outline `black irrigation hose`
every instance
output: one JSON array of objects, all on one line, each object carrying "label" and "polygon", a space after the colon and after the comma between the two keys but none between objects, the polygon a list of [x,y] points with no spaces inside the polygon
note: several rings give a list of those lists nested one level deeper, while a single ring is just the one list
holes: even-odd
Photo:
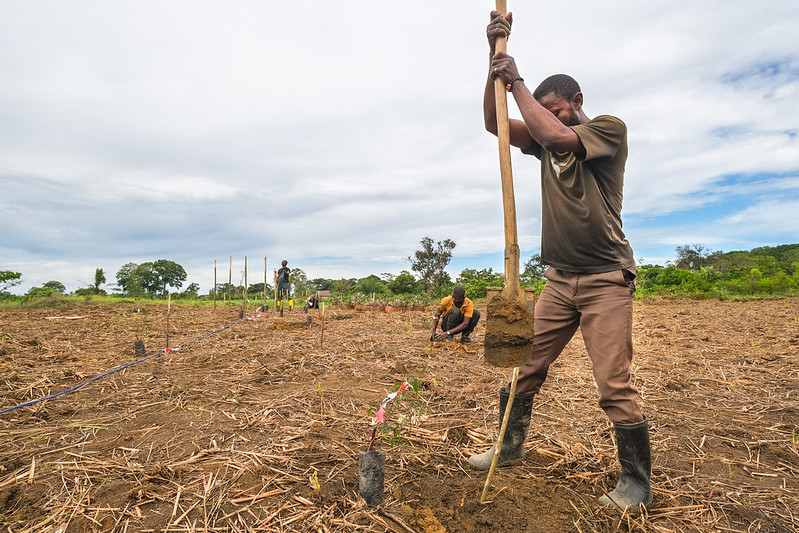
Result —
[{"label": "black irrigation hose", "polygon": [[20,408],[32,405],[59,397],[75,391],[90,383],[127,368],[165,353],[175,351],[183,347],[235,326],[245,320],[249,320],[249,318],[241,318],[236,322],[218,329],[202,335],[192,340],[183,343],[174,348],[167,348],[158,352],[140,359],[115,368],[104,373],[89,379],[72,387],[51,395],[26,402],[0,411],[0,415],[13,411]]}]

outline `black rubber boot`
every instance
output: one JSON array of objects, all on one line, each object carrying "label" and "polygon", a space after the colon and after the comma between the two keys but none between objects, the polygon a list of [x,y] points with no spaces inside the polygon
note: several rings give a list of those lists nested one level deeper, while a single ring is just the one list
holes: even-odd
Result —
[{"label": "black rubber boot", "polygon": [[608,494],[599,498],[599,503],[603,505],[610,505],[614,504],[624,509],[631,507],[637,508],[640,504],[648,505],[653,500],[650,486],[651,464],[651,453],[649,435],[648,421],[645,416],[643,421],[635,424],[615,424],[615,428],[618,450],[618,454],[622,470],[621,475],[614,490]]},{"label": "black rubber boot", "polygon": [[[534,394],[516,394],[512,406],[498,461],[496,466],[512,466],[520,463],[524,456],[523,444],[527,435],[532,413]],[[489,470],[496,450],[496,443],[489,450],[483,453],[474,455],[469,458],[469,464],[479,470]],[[500,390],[499,415],[500,427],[505,412],[509,396],[508,390],[504,388]]]}]

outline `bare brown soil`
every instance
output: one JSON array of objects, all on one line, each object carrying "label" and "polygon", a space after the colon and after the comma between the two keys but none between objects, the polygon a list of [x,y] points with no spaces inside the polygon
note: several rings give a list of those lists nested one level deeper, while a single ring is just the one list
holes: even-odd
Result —
[{"label": "bare brown soil", "polygon": [[[616,531],[785,532],[799,529],[799,299],[757,301],[648,301],[636,303],[634,372],[651,425],[654,501],[641,516],[597,506],[596,499],[614,486],[618,472],[612,428],[598,406],[588,358],[578,334],[552,368],[548,382],[537,397],[523,465],[496,471],[487,504],[478,502],[487,474],[470,470],[465,457],[488,448],[497,436],[497,391],[510,371],[486,365],[483,358],[484,323],[473,334],[479,344],[429,343],[430,312],[331,310],[312,310],[312,321],[299,309],[240,321],[237,307],[172,307],[167,330],[166,305],[148,304],[137,314],[131,304],[107,305],[89,303],[61,309],[0,310],[0,410],[52,394],[135,360],[134,339],[144,339],[148,356],[164,349],[166,333],[174,350],[108,375],[64,396],[0,415],[0,530],[13,532],[98,531],[314,531],[479,532],[483,531],[602,532]],[[379,434],[378,446],[386,455],[386,483],[383,503],[368,507],[358,492],[358,454],[369,446],[375,408],[405,380],[418,385],[387,404],[385,434]],[[231,325],[201,340],[197,337]]]}]

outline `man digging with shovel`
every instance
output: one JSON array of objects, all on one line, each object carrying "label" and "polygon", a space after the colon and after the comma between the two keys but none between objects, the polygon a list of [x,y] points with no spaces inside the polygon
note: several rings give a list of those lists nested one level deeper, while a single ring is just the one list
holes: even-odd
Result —
[{"label": "man digging with shovel", "polygon": [[[495,49],[497,38],[508,38],[513,18],[493,11],[487,33],[491,55],[490,68],[483,101],[486,130],[497,135],[497,113],[495,99],[495,78],[501,78],[520,110],[523,120],[510,120],[510,144],[541,160],[542,222],[541,259],[548,266],[546,286],[535,304],[534,339],[530,360],[520,367],[516,393],[498,460],[499,467],[517,464],[523,459],[523,447],[532,414],[533,398],[545,381],[549,368],[580,327],[599,389],[599,405],[614,424],[622,473],[614,490],[599,500],[604,505],[613,503],[624,509],[651,503],[650,474],[651,466],[648,422],[640,408],[629,371],[632,358],[632,312],[636,270],[632,250],[622,231],[621,216],[623,179],[627,152],[626,125],[619,119],[605,114],[590,120],[583,111],[583,96],[576,81],[562,73],[545,79],[531,94],[512,57]],[[489,470],[495,450],[470,457],[469,462],[476,469]],[[508,401],[508,388],[500,390],[500,421]]]}]

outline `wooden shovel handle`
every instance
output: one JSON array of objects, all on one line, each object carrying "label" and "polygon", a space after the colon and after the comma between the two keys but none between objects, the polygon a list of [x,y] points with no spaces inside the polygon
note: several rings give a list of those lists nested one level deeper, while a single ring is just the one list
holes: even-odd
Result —
[{"label": "wooden shovel handle", "polygon": [[513,370],[511,385],[505,411],[501,423],[497,442],[494,449],[494,453],[487,477],[484,486],[481,496],[480,503],[486,503],[488,493],[495,470],[497,466],[509,420],[516,392],[520,368],[516,366]]},{"label": "wooden shovel handle", "polygon": [[[495,81],[495,95],[502,194],[504,217],[505,243],[505,259],[504,263],[505,288],[519,286],[519,257],[520,253],[518,243],[514,190],[511,164],[510,139],[507,94],[504,83],[500,76]],[[495,51],[507,52],[507,39],[499,36],[496,40]],[[506,0],[496,0],[496,9],[504,16],[507,12]]]}]

